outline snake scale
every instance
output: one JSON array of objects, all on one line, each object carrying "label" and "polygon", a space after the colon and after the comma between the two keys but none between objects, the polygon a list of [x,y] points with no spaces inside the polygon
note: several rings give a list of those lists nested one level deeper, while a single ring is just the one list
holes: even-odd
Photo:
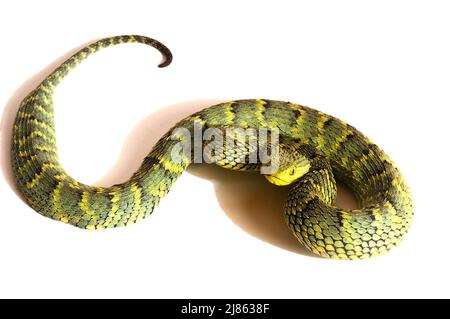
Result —
[{"label": "snake scale", "polygon": [[[363,259],[387,252],[401,241],[409,228],[413,217],[413,204],[410,190],[398,169],[390,159],[381,149],[355,128],[334,117],[308,107],[288,102],[258,99],[233,101],[214,105],[189,116],[178,123],[158,141],[129,180],[109,187],[96,187],[82,184],[70,176],[59,163],[55,136],[53,94],[57,86],[66,75],[83,60],[100,49],[122,43],[141,43],[149,45],[160,51],[165,60],[159,66],[164,67],[170,64],[172,57],[170,50],[158,41],[142,36],[131,35],[105,38],[88,45],[70,57],[45,78],[20,104],[14,123],[11,153],[13,174],[19,189],[26,201],[34,210],[47,217],[82,228],[93,230],[132,224],[148,216],[167,193],[176,179],[185,171],[192,161],[192,157],[187,155],[178,161],[173,161],[171,154],[179,141],[170,137],[178,127],[192,131],[195,123],[200,123],[201,128],[258,128],[278,129],[280,136],[280,169],[267,177],[270,182],[280,185],[291,184],[284,211],[284,217],[288,226],[297,239],[311,251],[324,257],[339,259]],[[336,194],[335,178],[348,186],[354,193],[359,203],[359,209],[343,210],[333,205]],[[237,163],[235,157],[248,151],[249,147],[244,145],[237,149],[228,149],[217,164],[227,168],[243,170],[255,169],[256,165]]]}]

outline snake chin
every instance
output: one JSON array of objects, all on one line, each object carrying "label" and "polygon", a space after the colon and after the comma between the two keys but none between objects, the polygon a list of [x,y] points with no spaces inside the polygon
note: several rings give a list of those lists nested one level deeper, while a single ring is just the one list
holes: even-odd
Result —
[{"label": "snake chin", "polygon": [[265,175],[265,177],[269,182],[278,186],[286,186],[290,184],[291,183],[290,181],[286,181],[277,177],[273,175]]},{"label": "snake chin", "polygon": [[286,186],[291,184],[296,181],[308,172],[310,168],[310,163],[306,160],[302,160],[297,165],[293,165],[285,169],[269,175],[264,175],[269,182],[278,186]]}]

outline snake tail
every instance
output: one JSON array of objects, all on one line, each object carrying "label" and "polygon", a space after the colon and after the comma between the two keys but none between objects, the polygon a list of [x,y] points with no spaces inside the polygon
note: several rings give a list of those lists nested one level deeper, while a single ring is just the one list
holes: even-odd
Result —
[{"label": "snake tail", "polygon": [[149,45],[160,51],[164,59],[158,67],[164,67],[170,64],[172,57],[170,50],[160,42],[147,37],[135,35],[106,38],[88,45],[69,58],[46,77],[21,103],[14,123],[11,154],[13,171],[18,187],[31,207],[43,215],[78,227],[90,229],[99,229],[124,225],[136,222],[151,213],[162,197],[166,194],[173,182],[185,168],[184,164],[180,166],[173,165],[168,161],[173,141],[166,139],[155,146],[155,150],[147,156],[142,165],[129,181],[110,187],[95,187],[83,184],[70,177],[59,163],[55,133],[53,95],[57,86],[72,69],[92,54],[104,48],[123,43],[141,43]]}]

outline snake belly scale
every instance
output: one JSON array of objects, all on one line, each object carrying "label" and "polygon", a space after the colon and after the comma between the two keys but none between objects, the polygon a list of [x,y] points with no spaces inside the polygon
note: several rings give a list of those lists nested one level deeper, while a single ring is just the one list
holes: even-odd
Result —
[{"label": "snake belly scale", "polygon": [[[34,210],[47,217],[82,228],[95,230],[132,224],[150,215],[175,181],[190,165],[192,158],[186,155],[176,162],[170,156],[179,141],[172,138],[175,129],[182,128],[192,131],[196,122],[202,127],[237,128],[259,128],[278,129],[283,149],[301,159],[300,173],[293,180],[287,180],[284,172],[265,177],[270,181],[291,187],[285,204],[284,215],[287,225],[299,242],[315,253],[327,258],[346,259],[363,259],[387,252],[401,241],[409,228],[413,217],[413,204],[410,191],[399,170],[383,151],[355,128],[334,117],[308,107],[288,102],[258,99],[233,101],[212,106],[189,116],[178,123],[158,141],[129,180],[110,187],[96,187],[83,184],[71,177],[59,163],[54,125],[53,93],[60,82],[73,68],[90,55],[103,48],[122,43],[141,43],[149,45],[160,51],[165,61],[158,66],[164,67],[170,64],[172,56],[168,48],[159,42],[144,36],[131,35],[106,38],[88,45],[76,53],[53,71],[23,100],[18,110],[13,127],[11,154],[13,174],[19,189],[26,201]],[[346,211],[333,205],[336,194],[335,178],[346,184],[356,194],[360,208]],[[219,165],[233,169],[249,170],[250,166],[235,165],[234,161],[225,157]],[[288,172],[294,173],[288,163]]]}]

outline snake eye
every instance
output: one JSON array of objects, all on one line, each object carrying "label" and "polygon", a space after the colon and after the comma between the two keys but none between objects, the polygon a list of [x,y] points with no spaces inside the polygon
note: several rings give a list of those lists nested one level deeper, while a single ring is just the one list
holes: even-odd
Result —
[{"label": "snake eye", "polygon": [[295,173],[295,169],[293,169],[290,171],[290,175],[293,176]]}]

